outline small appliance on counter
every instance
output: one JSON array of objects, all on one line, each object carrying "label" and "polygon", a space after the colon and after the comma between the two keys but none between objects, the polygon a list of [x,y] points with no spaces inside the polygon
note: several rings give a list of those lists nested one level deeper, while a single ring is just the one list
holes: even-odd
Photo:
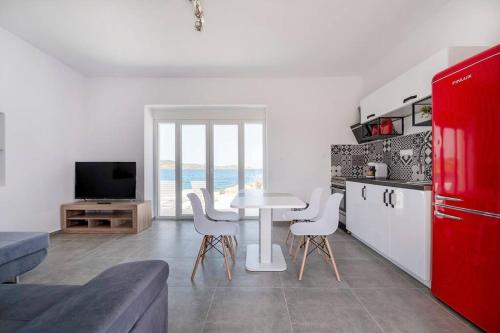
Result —
[{"label": "small appliance on counter", "polygon": [[383,179],[387,179],[388,173],[388,168],[387,164],[383,163],[370,162],[366,165],[368,165],[368,169],[366,177],[369,178]]}]

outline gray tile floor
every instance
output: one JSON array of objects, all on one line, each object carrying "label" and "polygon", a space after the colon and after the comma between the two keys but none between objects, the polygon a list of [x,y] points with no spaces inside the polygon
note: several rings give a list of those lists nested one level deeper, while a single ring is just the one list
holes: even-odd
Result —
[{"label": "gray tile floor", "polygon": [[[209,254],[204,264],[199,267],[195,281],[191,282],[190,275],[201,240],[190,221],[155,221],[153,227],[137,235],[117,236],[95,235],[69,235],[57,234],[52,237],[48,257],[39,267],[21,277],[21,283],[70,284],[83,284],[105,269],[119,263],[144,259],[163,259],[170,264],[169,289],[169,333],[182,332],[366,332],[470,332],[475,330],[472,326],[432,297],[428,289],[356,240],[339,230],[330,238],[343,282],[337,282],[332,268],[316,253],[308,259],[303,280],[298,282],[299,260],[294,264],[287,255],[288,269],[284,272],[249,272],[244,269],[246,245],[258,241],[258,225],[256,221],[248,221],[240,223],[239,245],[237,249],[237,261],[233,268],[233,281],[227,280],[222,259],[218,253]],[[284,223],[275,223],[273,234],[274,241],[283,245],[289,226]]]}]

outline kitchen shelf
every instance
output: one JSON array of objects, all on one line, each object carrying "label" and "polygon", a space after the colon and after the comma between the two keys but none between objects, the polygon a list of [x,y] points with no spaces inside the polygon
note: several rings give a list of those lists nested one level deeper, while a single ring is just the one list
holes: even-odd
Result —
[{"label": "kitchen shelf", "polygon": [[361,132],[360,142],[364,143],[379,140],[400,136],[404,134],[404,117],[380,117],[362,125]]},{"label": "kitchen shelf", "polygon": [[391,135],[376,135],[364,138],[365,139],[362,139],[361,143],[369,142],[386,139],[399,136],[402,134],[393,134]]}]

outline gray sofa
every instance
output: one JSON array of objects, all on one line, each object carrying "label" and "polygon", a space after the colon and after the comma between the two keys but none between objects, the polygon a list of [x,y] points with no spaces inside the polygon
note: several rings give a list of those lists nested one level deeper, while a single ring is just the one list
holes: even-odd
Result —
[{"label": "gray sofa", "polygon": [[0,283],[9,282],[16,282],[18,276],[33,269],[43,261],[47,254],[47,249],[49,245],[49,238],[47,233],[31,232],[0,232]]},{"label": "gray sofa", "polygon": [[169,273],[169,268],[166,262],[159,260],[153,260],[120,264],[105,271],[83,286],[56,285],[0,284],[0,332],[17,332],[21,333],[34,332],[74,333],[115,332],[141,332],[162,333],[167,332],[167,297],[168,293],[166,281]]}]

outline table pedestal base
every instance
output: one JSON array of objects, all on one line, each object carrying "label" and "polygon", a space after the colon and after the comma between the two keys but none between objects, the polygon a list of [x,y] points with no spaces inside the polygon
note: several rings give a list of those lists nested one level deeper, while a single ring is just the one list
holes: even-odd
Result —
[{"label": "table pedestal base", "polygon": [[246,263],[246,269],[250,271],[286,271],[287,265],[282,251],[280,245],[276,244],[272,244],[272,252],[271,261],[267,263],[260,261],[259,244],[251,244],[247,246]]}]

